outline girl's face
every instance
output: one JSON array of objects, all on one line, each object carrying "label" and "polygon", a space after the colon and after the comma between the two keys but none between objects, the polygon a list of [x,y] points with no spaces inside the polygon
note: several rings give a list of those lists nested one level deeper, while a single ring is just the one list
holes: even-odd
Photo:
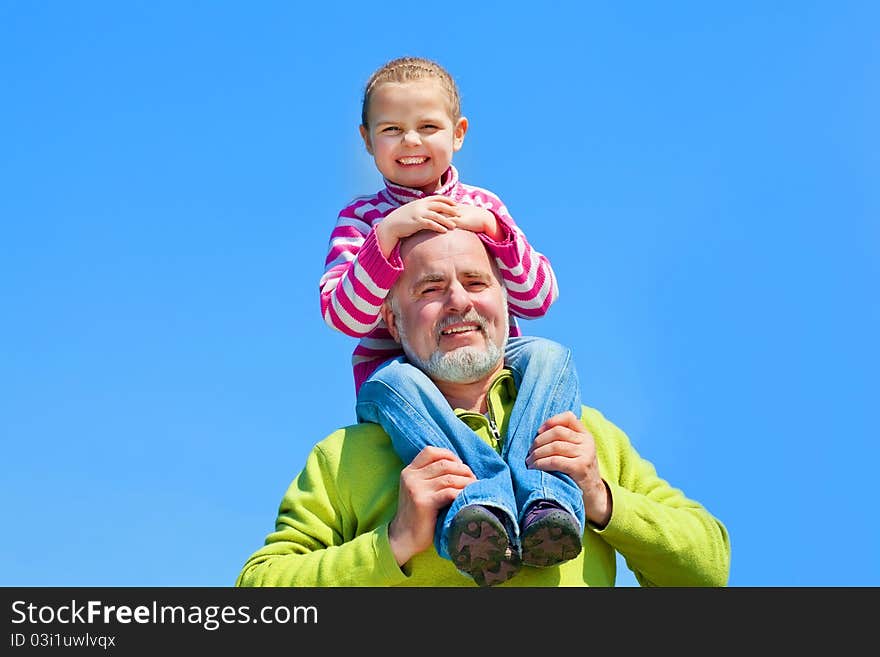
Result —
[{"label": "girl's face", "polygon": [[368,109],[369,127],[359,126],[368,152],[373,155],[376,166],[385,178],[399,185],[418,189],[427,194],[435,192],[440,186],[441,178],[451,163],[453,153],[461,148],[467,128],[467,119],[463,117],[454,122],[449,113],[447,95],[439,83],[430,79],[403,83],[384,83],[372,91]]}]

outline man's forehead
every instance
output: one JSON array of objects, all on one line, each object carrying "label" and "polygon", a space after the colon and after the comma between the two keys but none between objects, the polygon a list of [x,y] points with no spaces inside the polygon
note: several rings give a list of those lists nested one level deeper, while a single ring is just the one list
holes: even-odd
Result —
[{"label": "man's forehead", "polygon": [[440,272],[447,272],[458,269],[467,269],[475,271],[492,269],[491,261],[483,243],[473,232],[462,229],[455,229],[446,233],[419,233],[405,240],[400,248],[405,272],[420,269],[423,273],[431,271]]}]

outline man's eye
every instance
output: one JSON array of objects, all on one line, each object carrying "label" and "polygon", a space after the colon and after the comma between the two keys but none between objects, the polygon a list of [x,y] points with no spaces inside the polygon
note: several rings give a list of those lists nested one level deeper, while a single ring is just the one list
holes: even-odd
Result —
[{"label": "man's eye", "polygon": [[399,132],[400,129],[398,127],[391,126],[383,128],[381,132],[384,134],[393,134]]},{"label": "man's eye", "polygon": [[431,124],[424,124],[421,129],[424,131],[435,131],[439,129],[437,125]]}]

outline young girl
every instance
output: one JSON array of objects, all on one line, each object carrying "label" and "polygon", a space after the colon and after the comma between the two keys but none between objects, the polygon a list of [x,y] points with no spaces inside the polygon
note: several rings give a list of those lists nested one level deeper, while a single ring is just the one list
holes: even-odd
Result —
[{"label": "young girl", "polygon": [[[361,339],[353,354],[358,420],[381,423],[399,456],[407,464],[427,445],[443,446],[457,453],[477,477],[448,508],[439,513],[434,543],[438,553],[482,586],[497,584],[513,576],[521,564],[547,568],[579,554],[584,522],[582,492],[568,475],[526,468],[524,457],[544,420],[568,409],[581,416],[579,389],[569,350],[549,340],[521,337],[515,316],[533,318],[544,315],[558,295],[555,276],[547,259],[531,247],[499,198],[489,191],[462,183],[452,162],[453,153],[461,148],[469,123],[461,114],[458,90],[450,74],[432,60],[406,57],[390,61],[371,75],[364,92],[360,133],[386,185],[375,194],[356,198],[340,212],[329,241],[329,250],[320,284],[322,315],[331,327]],[[409,364],[380,318],[380,306],[402,270],[398,241],[423,229],[442,232],[458,227],[477,233],[498,265],[508,295],[509,337],[504,365],[512,371],[518,392],[500,456],[474,448],[481,440],[453,411],[432,382],[421,370]],[[497,443],[502,439],[491,417],[487,418]]]}]

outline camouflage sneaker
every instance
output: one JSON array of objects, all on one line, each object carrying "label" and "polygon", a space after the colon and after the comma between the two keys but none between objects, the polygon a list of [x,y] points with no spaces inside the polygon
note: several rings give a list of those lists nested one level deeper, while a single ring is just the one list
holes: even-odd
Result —
[{"label": "camouflage sneaker", "polygon": [[481,505],[468,505],[459,510],[453,519],[449,529],[448,547],[451,559],[458,570],[469,575],[482,587],[493,586],[509,579],[519,571],[519,558],[512,546],[502,520],[492,508]]},{"label": "camouflage sneaker", "polygon": [[582,548],[582,538],[576,518],[557,503],[549,501],[538,501],[531,505],[525,515],[522,524],[522,563],[529,566],[544,567],[554,566],[578,556]]}]

